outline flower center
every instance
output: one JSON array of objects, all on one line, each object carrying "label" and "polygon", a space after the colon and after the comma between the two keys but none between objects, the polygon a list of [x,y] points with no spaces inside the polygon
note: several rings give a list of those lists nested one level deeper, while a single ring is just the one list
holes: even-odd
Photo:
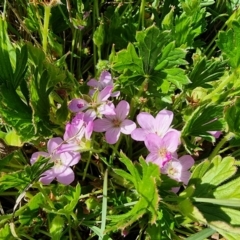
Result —
[{"label": "flower center", "polygon": [[163,160],[162,164],[164,167],[165,163],[169,162],[172,158],[172,156],[170,152],[168,152],[166,148],[163,148],[159,149],[158,153],[160,158],[164,159]]},{"label": "flower center", "polygon": [[116,127],[120,127],[121,123],[121,121],[117,119],[113,119],[112,122],[115,128]]},{"label": "flower center", "polygon": [[62,164],[61,159],[57,159],[59,158],[52,160],[54,161],[54,165],[57,166],[61,166]]}]

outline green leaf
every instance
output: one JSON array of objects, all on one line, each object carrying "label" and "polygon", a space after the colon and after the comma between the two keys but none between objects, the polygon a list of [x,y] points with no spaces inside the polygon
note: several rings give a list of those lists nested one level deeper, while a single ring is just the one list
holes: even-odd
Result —
[{"label": "green leaf", "polygon": [[236,98],[233,105],[230,105],[230,106],[226,108],[225,115],[225,119],[228,125],[229,131],[234,133],[240,136],[240,99],[238,98]]},{"label": "green leaf", "polygon": [[22,50],[16,49],[16,66],[13,78],[13,83],[14,89],[18,89],[17,88],[21,83],[24,79],[25,74],[27,70],[27,58],[28,60],[27,46],[25,45],[20,49]]},{"label": "green leaf", "polygon": [[127,69],[129,69],[136,75],[142,75],[144,74],[143,69],[141,58],[140,60],[138,56],[134,47],[133,44],[129,43],[127,48],[126,50],[122,50],[118,52],[114,60],[113,70],[122,72],[123,71]]},{"label": "green leaf", "polygon": [[240,27],[239,18],[237,21],[233,21],[232,24],[232,28],[230,29],[225,32],[220,32],[219,35],[219,39],[217,40],[217,44],[218,46],[221,50],[232,68],[236,69],[240,67],[240,47],[238,43],[239,43],[240,39]]},{"label": "green leaf", "polygon": [[[194,193],[194,196],[202,197],[201,196],[207,197],[211,197],[214,191],[217,187],[219,185],[234,175],[237,169],[234,165],[235,159],[231,157],[226,157],[222,159],[220,156],[216,156],[211,162],[211,163],[207,171],[205,167],[205,172],[202,176],[201,178],[196,179],[196,174],[194,181],[196,189]],[[192,180],[190,180],[191,184]],[[193,175],[191,178],[192,179]]]},{"label": "green leaf", "polygon": [[97,28],[94,33],[93,36],[93,41],[95,45],[99,48],[103,45],[104,41],[104,25],[101,23]]},{"label": "green leaf", "polygon": [[187,86],[189,88],[193,89],[197,87],[208,87],[210,86],[205,83],[218,80],[224,74],[226,62],[219,59],[213,59],[207,60],[206,57],[202,57],[198,56],[197,61],[195,61],[193,68],[189,74],[188,75],[188,76],[192,83]]},{"label": "green leaf", "polygon": [[[186,55],[186,51],[183,49],[175,47],[175,41],[170,42],[171,36],[170,31],[161,31],[154,25],[142,31],[137,32],[136,37],[137,42],[136,42],[135,46],[131,43],[128,44],[127,50],[119,51],[114,58],[112,67],[112,69],[121,73],[119,81],[137,89],[141,91],[147,91],[142,89],[143,81],[153,82],[153,89],[163,90],[166,94],[170,88],[166,86],[162,88],[161,85],[170,82],[174,84],[178,88],[182,89],[182,86],[191,82],[185,74],[184,70],[179,67],[181,65],[186,65],[187,63],[184,59]],[[148,91],[152,91],[150,87]],[[175,89],[171,88],[172,92]]]},{"label": "green leaf", "polygon": [[72,193],[68,194],[69,202],[64,208],[57,211],[58,214],[68,215],[72,213],[77,204],[78,203],[81,192],[81,188],[79,183],[77,184],[75,190],[74,188],[70,188],[71,192]]},{"label": "green leaf", "polygon": [[[161,53],[161,50],[166,43],[167,41],[168,33],[166,32],[161,32],[156,26],[152,26],[148,28],[145,31],[137,32],[136,37],[137,43],[138,41],[137,46],[139,50],[139,56],[140,54],[142,60],[144,73],[150,75],[156,65]],[[161,41],[157,40],[161,38]]]},{"label": "green leaf", "polygon": [[51,219],[50,226],[50,227],[49,231],[50,229],[51,238],[53,239],[60,240],[63,234],[63,230],[65,223],[65,219],[64,219],[60,216],[58,215],[54,217],[52,221]]},{"label": "green leaf", "polygon": [[40,77],[39,76],[39,72],[37,68],[33,77],[32,81],[30,81],[29,89],[30,93],[30,104],[32,108],[33,112],[33,122],[37,132],[42,135],[46,137],[52,136],[51,135],[51,129],[53,126],[50,121],[50,108],[49,95],[53,88],[51,87],[49,88],[47,87],[49,78],[47,71],[44,71]]},{"label": "green leaf", "polygon": [[[119,229],[123,229],[132,224],[136,221],[140,219],[144,214],[148,214],[150,223],[152,224],[156,222],[158,215],[158,205],[159,199],[157,187],[157,181],[159,181],[160,176],[159,167],[156,165],[151,163],[147,163],[144,159],[140,158],[140,164],[139,168],[136,168],[130,159],[128,159],[122,152],[120,159],[126,166],[132,177],[128,177],[129,180],[132,181],[137,192],[139,199],[132,209],[128,212],[124,214],[115,215],[107,216],[111,221],[108,226],[107,231],[110,231]],[[123,177],[126,175],[119,172]]]},{"label": "green leaf", "polygon": [[210,228],[206,228],[202,230],[195,234],[194,234],[184,240],[204,240],[208,237],[209,237],[215,233],[216,231]]},{"label": "green leaf", "polygon": [[240,199],[240,179],[239,177],[235,179],[218,187],[214,192],[213,194],[215,198],[220,199]]},{"label": "green leaf", "polygon": [[30,182],[30,178],[26,175],[25,171],[17,171],[19,172],[9,173],[4,175],[0,177],[0,181],[1,183],[0,188],[0,192],[4,192],[6,190],[10,188],[15,188],[23,190]]},{"label": "green leaf", "polygon": [[205,23],[206,11],[203,7],[202,10],[198,1],[198,6],[196,6],[190,9],[184,8],[185,11],[179,16],[175,16],[175,22],[172,37],[176,42],[176,46],[182,46],[186,48],[197,44],[194,42],[194,38],[201,34],[205,29],[206,21]]},{"label": "green leaf", "polygon": [[[29,202],[24,205],[25,210],[23,212],[19,217],[19,222],[24,225],[27,225],[32,224],[33,220],[34,222],[38,221],[39,215],[39,208],[45,204],[45,200],[42,194],[43,193],[37,193],[36,195],[31,198]],[[20,209],[21,211],[21,208]]]},{"label": "green leaf", "polygon": [[209,140],[214,140],[214,137],[209,134],[208,131],[220,131],[222,130],[224,126],[223,115],[223,106],[219,105],[202,105],[195,110],[188,119],[185,125],[182,130],[182,135],[183,137],[190,136],[199,136]]},{"label": "green leaf", "polygon": [[[171,68],[177,65],[186,65],[187,63],[184,59],[186,55],[186,50],[185,50],[181,48],[176,48],[175,45],[175,41],[168,43],[164,48],[163,47],[162,53],[160,56],[154,69],[156,70],[160,70],[166,68]],[[165,62],[165,64],[162,63]]]}]

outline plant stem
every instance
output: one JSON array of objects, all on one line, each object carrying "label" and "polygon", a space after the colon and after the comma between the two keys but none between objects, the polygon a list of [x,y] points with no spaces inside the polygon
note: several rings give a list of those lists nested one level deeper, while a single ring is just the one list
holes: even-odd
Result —
[{"label": "plant stem", "polygon": [[223,145],[228,141],[234,136],[234,134],[230,132],[230,134],[229,132],[226,136],[225,135],[222,139],[216,146],[208,158],[210,161],[218,154],[219,154],[219,152]]},{"label": "plant stem", "polygon": [[140,28],[144,29],[144,25],[145,11],[145,0],[141,0],[141,4],[140,8],[139,17],[138,29],[140,30]]},{"label": "plant stem", "polygon": [[104,175],[103,190],[103,194],[102,207],[101,224],[101,236],[102,234],[101,238],[99,235],[99,239],[103,239],[102,238],[104,235],[104,233],[106,225],[107,208],[107,198],[108,182],[108,170],[107,168]]},{"label": "plant stem", "polygon": [[225,87],[226,87],[232,80],[233,82],[236,77],[236,73],[234,71],[231,75],[222,80],[222,81],[210,94],[206,95],[206,97],[202,100],[205,101],[213,98],[215,94],[220,94],[220,93],[224,88]]},{"label": "plant stem", "polygon": [[47,50],[47,45],[48,35],[49,23],[51,12],[51,7],[46,5],[44,7],[44,24],[42,34],[42,44],[43,50],[46,54]]}]

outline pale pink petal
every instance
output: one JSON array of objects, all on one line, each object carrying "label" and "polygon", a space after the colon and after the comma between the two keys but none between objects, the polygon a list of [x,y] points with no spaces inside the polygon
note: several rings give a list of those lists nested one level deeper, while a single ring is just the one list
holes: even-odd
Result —
[{"label": "pale pink petal", "polygon": [[99,82],[95,79],[90,79],[87,83],[87,85],[93,87],[97,88],[99,86]]},{"label": "pale pink petal", "polygon": [[158,152],[159,150],[160,149],[164,147],[164,143],[162,139],[160,137],[153,133],[151,133],[146,136],[145,141],[144,141],[147,148],[150,152]]},{"label": "pale pink petal", "polygon": [[209,133],[216,138],[219,138],[222,133],[221,131],[208,131],[208,133]]},{"label": "pale pink petal", "polygon": [[86,122],[93,121],[97,116],[96,111],[92,109],[89,109],[85,112],[84,117],[84,121]]},{"label": "pale pink petal", "polygon": [[67,185],[71,184],[74,180],[75,178],[73,170],[70,168],[66,168],[65,171],[61,172],[61,174],[60,174],[56,177],[57,181],[65,185]]},{"label": "pale pink petal", "polygon": [[171,190],[172,192],[177,193],[180,189],[180,187],[173,187]]},{"label": "pale pink petal", "polygon": [[136,125],[133,121],[126,119],[121,123],[120,129],[121,127],[121,132],[128,135],[128,134],[132,134],[131,133],[136,127]]},{"label": "pale pink petal", "polygon": [[60,160],[61,158],[61,163],[65,166],[71,166],[75,165],[79,162],[80,158],[80,153],[78,152],[66,152],[59,154]]},{"label": "pale pink petal", "polygon": [[116,115],[114,105],[112,104],[103,104],[98,107],[98,112],[103,115]]},{"label": "pale pink petal", "polygon": [[40,152],[36,152],[32,154],[30,161],[31,164],[34,164],[40,156],[47,157],[45,158],[50,157],[50,154],[49,153],[38,151]]},{"label": "pale pink petal", "polygon": [[98,90],[94,89],[90,89],[89,91],[89,95],[91,96],[95,95],[93,94]]},{"label": "pale pink petal", "polygon": [[116,107],[115,111],[117,116],[117,119],[120,119],[118,120],[123,121],[127,116],[129,112],[130,107],[128,102],[124,100],[120,101]]},{"label": "pale pink petal", "polygon": [[110,128],[106,131],[105,135],[106,141],[107,142],[110,144],[114,144],[118,141],[120,134],[120,128]]},{"label": "pale pink petal", "polygon": [[132,139],[136,140],[137,141],[144,141],[146,136],[149,132],[148,131],[141,128],[136,128],[131,134]]},{"label": "pale pink petal", "polygon": [[163,138],[163,139],[165,146],[169,152],[174,152],[176,151],[179,144],[179,134],[174,131],[170,131],[172,132],[168,132]]},{"label": "pale pink petal", "polygon": [[107,101],[111,94],[113,87],[111,86],[106,86],[98,95],[98,97],[97,102],[99,103]]},{"label": "pale pink petal", "polygon": [[167,132],[172,122],[173,118],[173,112],[166,110],[161,110],[157,115],[155,119],[155,131],[159,136],[163,137]]},{"label": "pale pink petal", "polygon": [[66,124],[65,131],[63,138],[65,141],[74,137],[78,137],[80,139],[83,137],[85,128],[84,125],[84,121],[81,120],[78,125],[76,124],[69,124],[71,123]]},{"label": "pale pink petal", "polygon": [[185,155],[181,157],[180,156],[179,160],[182,166],[182,170],[187,170],[191,168],[194,164],[194,159],[189,155]]},{"label": "pale pink petal", "polygon": [[93,121],[89,121],[86,126],[85,131],[85,137],[86,139],[90,140],[93,130]]},{"label": "pale pink petal", "polygon": [[41,184],[47,185],[49,184],[54,180],[55,176],[52,170],[50,169],[43,173],[39,180],[41,182],[43,183]]},{"label": "pale pink petal", "polygon": [[113,86],[113,84],[112,77],[110,73],[106,71],[103,71],[101,74],[99,80],[101,84],[102,82],[102,86]]},{"label": "pale pink petal", "polygon": [[151,152],[147,155],[146,160],[148,162],[152,162],[156,164],[158,164],[161,159],[159,159],[159,155],[158,152]]},{"label": "pale pink petal", "polygon": [[111,97],[118,97],[120,95],[120,91],[115,91],[117,92],[113,92],[111,95]]},{"label": "pale pink petal", "polygon": [[88,106],[88,104],[85,100],[81,99],[72,99],[69,104],[68,107],[70,110],[71,111],[77,113],[75,112],[80,112],[85,110]]},{"label": "pale pink petal", "polygon": [[[167,133],[170,132],[176,132],[174,133],[178,134],[179,143],[177,144],[180,145],[181,143],[181,137],[180,139],[181,135],[181,132],[175,129],[171,128],[167,131]],[[166,135],[165,133],[164,137]]]},{"label": "pale pink petal", "polygon": [[109,120],[105,118],[101,119],[98,119],[93,122],[93,131],[98,132],[104,132],[113,127],[113,123]]},{"label": "pale pink petal", "polygon": [[58,137],[54,138],[52,138],[48,141],[47,146],[48,152],[50,153],[54,153],[61,144],[62,144],[63,140],[62,138]]},{"label": "pale pink petal", "polygon": [[189,181],[191,173],[188,171],[184,171],[184,173],[183,171],[180,179],[181,181],[182,182],[187,185]]},{"label": "pale pink petal", "polygon": [[70,142],[72,143],[62,144],[58,150],[57,149],[57,154],[60,154],[64,152],[77,151],[81,150],[80,149],[80,147],[78,143],[76,142]]},{"label": "pale pink petal", "polygon": [[137,115],[137,121],[140,126],[144,129],[149,131],[149,133],[155,133],[155,129],[154,127],[155,121],[154,117],[150,114],[146,112],[141,112],[141,113]]}]

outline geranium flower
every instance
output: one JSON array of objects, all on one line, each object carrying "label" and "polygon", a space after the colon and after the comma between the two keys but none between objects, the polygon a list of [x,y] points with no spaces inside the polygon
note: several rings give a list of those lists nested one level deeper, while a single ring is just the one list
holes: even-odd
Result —
[{"label": "geranium flower", "polygon": [[42,174],[39,180],[44,184],[49,184],[55,179],[59,182],[65,185],[68,185],[73,182],[75,177],[73,170],[69,167],[78,163],[80,159],[80,153],[76,152],[69,152],[57,153],[57,151],[58,147],[62,144],[63,140],[61,138],[57,137],[49,140],[47,146],[48,152],[37,152],[33,154],[30,160],[31,164],[34,164],[40,156],[44,157],[49,158],[49,162],[53,162],[54,166]]},{"label": "geranium flower", "polygon": [[[107,86],[111,86],[112,88],[114,87],[113,82],[113,81],[112,77],[110,73],[106,71],[103,71],[100,76],[99,81],[98,81],[95,79],[90,79],[87,84],[87,85],[92,87],[93,89],[90,90],[89,94],[92,96],[95,92],[97,90],[101,91],[102,90]],[[112,97],[116,97],[120,95],[120,92],[118,91],[116,92],[112,92],[110,96]]]},{"label": "geranium flower", "polygon": [[166,174],[171,178],[179,182],[183,182],[186,186],[187,185],[191,174],[189,170],[194,164],[194,159],[189,155],[185,155],[179,158],[180,159],[175,158],[172,160],[166,163],[161,170],[162,173]]},{"label": "geranium flower", "polygon": [[107,101],[110,96],[112,91],[112,87],[111,86],[107,86],[101,91],[96,93],[93,97],[91,102],[87,102],[86,100],[82,99],[72,99],[68,106],[70,110],[71,111],[75,113],[82,112],[86,110],[85,115],[88,119],[94,120],[96,117],[100,117],[104,114],[113,115],[115,114],[114,110],[114,106],[111,102]]},{"label": "geranium flower", "polygon": [[65,131],[63,138],[65,142],[68,142],[65,144],[61,144],[61,145],[58,150],[58,154],[59,153],[67,151],[84,151],[88,148],[86,146],[90,140],[93,129],[93,121],[90,120],[88,121],[85,120],[86,118],[84,113],[78,113],[72,120],[71,122],[66,124]]},{"label": "geranium flower", "polygon": [[136,124],[132,121],[127,119],[126,118],[129,112],[130,107],[128,102],[121,100],[116,107],[115,111],[115,115],[111,116],[109,115],[105,115],[105,118],[95,120],[94,123],[93,130],[96,132],[106,132],[105,135],[106,141],[111,144],[115,144],[118,140],[120,135],[120,133],[127,134],[131,134],[132,131],[136,128]]},{"label": "geranium flower", "polygon": [[150,114],[146,112],[141,112],[141,113],[137,115],[137,121],[141,128],[136,128],[131,134],[131,136],[134,140],[139,141],[144,141],[146,137],[149,133],[154,133],[161,137],[163,137],[166,133],[170,131],[174,131],[179,134],[179,140],[180,138],[180,132],[174,129],[170,128],[173,118],[173,112],[166,110],[161,110],[157,115],[155,119],[151,114]]},{"label": "geranium flower", "polygon": [[179,144],[179,134],[175,131],[170,131],[162,138],[155,134],[151,133],[146,136],[145,141],[144,141],[146,146],[149,151],[150,152],[146,158],[147,163],[148,162],[152,162],[156,164],[161,168],[168,162],[172,159],[172,154],[174,154]]}]

